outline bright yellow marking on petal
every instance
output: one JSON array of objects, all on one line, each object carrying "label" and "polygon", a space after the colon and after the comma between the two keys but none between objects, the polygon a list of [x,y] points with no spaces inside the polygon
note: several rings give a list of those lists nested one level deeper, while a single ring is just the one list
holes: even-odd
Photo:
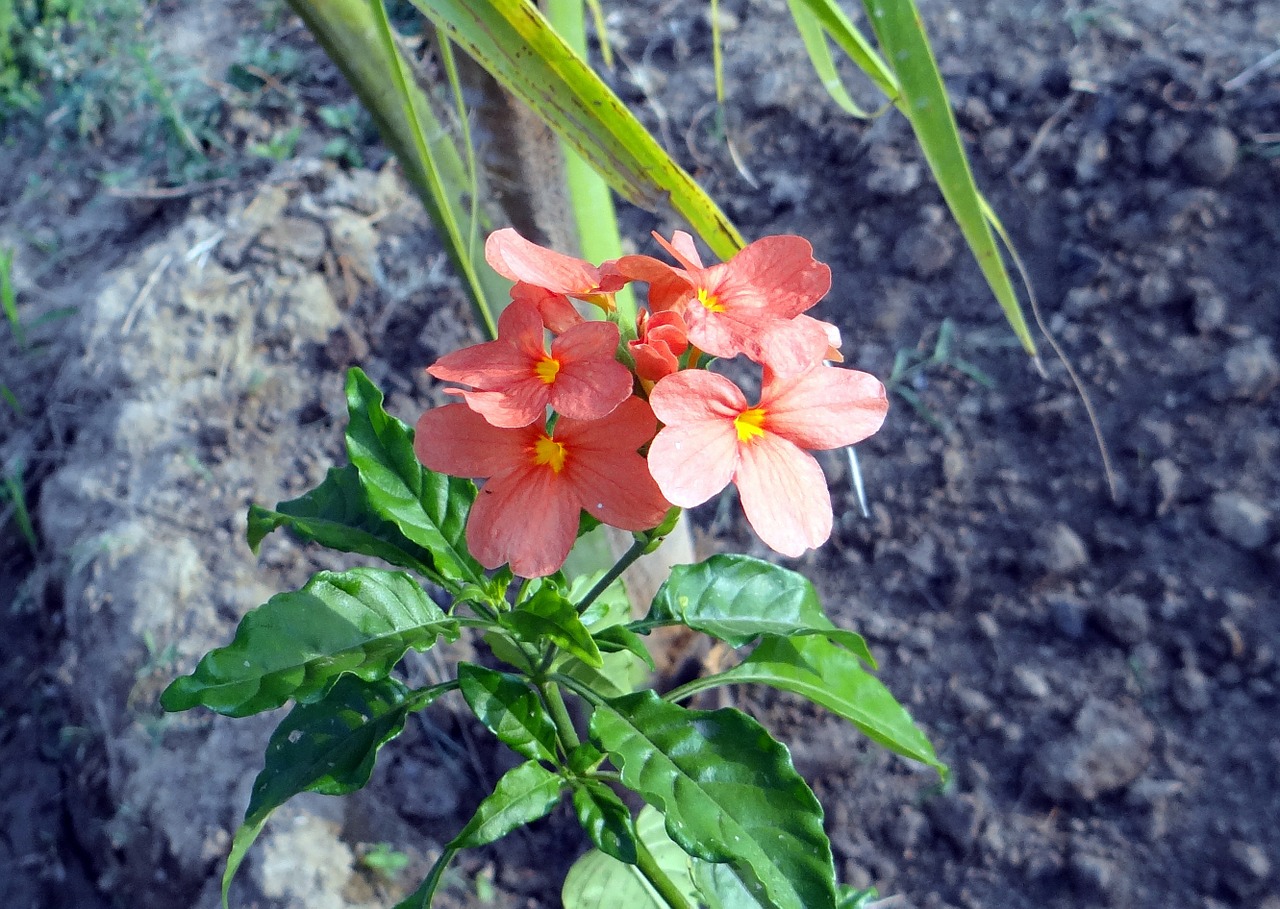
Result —
[{"label": "bright yellow marking on petal", "polygon": [[765,431],[763,427],[765,416],[765,409],[757,407],[746,410],[737,416],[734,420],[734,425],[740,442],[749,444],[756,439],[764,435]]},{"label": "bright yellow marking on petal", "polygon": [[704,288],[699,288],[697,295],[698,302],[706,309],[713,312],[725,312],[725,306],[720,302],[716,296]]},{"label": "bright yellow marking on petal", "polygon": [[535,443],[533,452],[534,458],[534,463],[539,466],[546,465],[550,466],[553,472],[557,474],[563,470],[567,454],[565,446],[546,435],[541,435]]},{"label": "bright yellow marking on petal", "polygon": [[536,376],[543,382],[548,385],[554,382],[561,368],[560,362],[556,359],[552,357],[546,357],[538,362],[535,366],[534,371]]}]

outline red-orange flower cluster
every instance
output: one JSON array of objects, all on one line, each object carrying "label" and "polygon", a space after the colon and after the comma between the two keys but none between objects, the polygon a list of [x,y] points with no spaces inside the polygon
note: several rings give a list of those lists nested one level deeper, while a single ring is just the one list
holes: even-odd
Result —
[{"label": "red-orange flower cluster", "polygon": [[[425,467],[445,473],[487,480],[467,520],[467,540],[475,558],[490,569],[508,562],[516,575],[532,577],[553,573],[563,564],[577,534],[581,510],[612,526],[638,531],[659,525],[671,504],[687,507],[703,503],[732,482],[739,490],[746,517],[763,541],[783,555],[795,556],[824,542],[831,533],[832,510],[824,476],[809,450],[836,448],[860,441],[878,430],[888,409],[884,387],[867,373],[830,367],[823,362],[839,358],[836,328],[804,314],[830,289],[830,269],[813,258],[809,242],[794,236],[767,237],[751,244],[727,262],[704,267],[689,234],[677,231],[670,242],[654,235],[680,267],[645,256],[630,256],[598,266],[534,245],[508,228],[488,237],[485,256],[494,270],[516,282],[494,341],[448,354],[427,370],[435,377],[471,387],[448,390],[465,402],[428,411],[418,422],[414,448]],[[596,304],[613,317],[613,294],[633,280],[648,283],[650,311],[641,311],[625,346],[617,323],[585,321],[571,300]],[[746,356],[764,368],[763,393],[755,406],[725,377],[698,369],[701,352],[717,357]],[[554,335],[548,349],[543,330]]]}]

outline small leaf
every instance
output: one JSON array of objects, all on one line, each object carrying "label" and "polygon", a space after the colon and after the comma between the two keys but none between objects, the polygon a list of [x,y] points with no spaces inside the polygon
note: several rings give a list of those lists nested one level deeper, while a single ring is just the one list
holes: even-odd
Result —
[{"label": "small leaf", "polygon": [[825,616],[812,583],[802,575],[768,562],[740,555],[716,555],[698,564],[675,566],[656,595],[648,616],[627,626],[642,633],[661,625],[684,624],[739,648],[763,635],[819,635],[845,646],[874,669],[875,662],[862,637],[854,632],[838,628]]},{"label": "small leaf", "polygon": [[432,553],[435,570],[449,581],[481,584],[484,580],[483,568],[470,556],[465,539],[465,524],[477,491],[470,480],[450,477],[427,470],[418,461],[412,448],[412,429],[384,411],[382,393],[357,367],[348,371],[346,389],[350,418],[346,438],[350,462],[356,467],[370,503],[376,512],[394,522],[406,537]]},{"label": "small leaf", "polygon": [[[584,855],[571,867],[562,887],[562,902],[565,909],[669,909],[669,905],[648,882],[636,866],[621,862],[599,850],[593,849]],[[658,867],[684,896],[690,906],[699,904],[699,896],[690,873],[691,858],[667,836],[662,814],[647,804],[641,811],[634,824],[635,836],[644,843]]]},{"label": "small leaf", "polygon": [[192,674],[174,680],[160,697],[163,708],[175,712],[201,705],[227,716],[244,716],[279,707],[292,697],[301,704],[319,699],[338,676],[350,672],[369,682],[386,676],[409,648],[426,651],[440,635],[456,640],[458,623],[446,616],[407,573],[360,567],[343,573],[320,572],[299,591],[278,594],[243,618],[232,642],[205,655]]},{"label": "small leaf", "polygon": [[788,752],[755,721],[737,710],[693,711],[664,702],[651,690],[608,701],[596,707],[590,725],[591,739],[620,767],[622,782],[664,812],[667,832],[689,854],[704,861],[728,863],[752,895],[777,909],[835,909],[835,870],[830,844],[823,830],[823,811],[809,787],[793,768]]},{"label": "small leaf", "polygon": [[651,671],[656,671],[656,666],[653,659],[640,636],[625,627],[620,625],[609,627],[592,635],[599,649],[603,653],[629,652],[647,664]]},{"label": "small leaf", "polygon": [[432,867],[428,875],[418,889],[396,905],[393,909],[430,909],[435,892],[441,882],[445,871],[459,850],[451,847],[443,850]]},{"label": "small leaf", "polygon": [[556,732],[554,724],[537,694],[521,677],[461,662],[458,667],[458,678],[463,696],[481,723],[503,742],[524,757],[554,763],[556,751]]},{"label": "small leaf", "polygon": [[618,796],[605,784],[594,780],[580,780],[573,784],[573,803],[578,820],[596,848],[615,859],[633,865],[637,859],[637,850],[630,811]]},{"label": "small leaf", "polygon": [[933,767],[945,778],[949,770],[938,759],[933,747],[908,713],[881,682],[864,670],[854,655],[818,637],[787,638],[768,635],[743,663],[714,677],[724,682],[757,683],[798,694],[848,720],[870,738],[897,753]]},{"label": "small leaf", "polygon": [[510,770],[498,781],[493,792],[481,803],[472,819],[449,845],[451,849],[471,848],[493,842],[515,829],[547,815],[558,803],[565,781],[560,775],[545,768],[535,761],[529,761]]},{"label": "small leaf", "polygon": [[377,557],[391,564],[425,574],[432,574],[432,557],[430,552],[405,537],[393,523],[382,518],[371,507],[355,466],[330,469],[324,481],[316,488],[296,499],[280,502],[273,511],[254,505],[249,508],[247,536],[250,548],[256,554],[263,538],[282,525],[304,540],[317,543],[333,549]]},{"label": "small leaf", "polygon": [[275,730],[267,744],[264,767],[255,780],[245,820],[234,836],[222,883],[224,906],[228,889],[247,852],[272,812],[298,793],[310,791],[339,796],[356,790],[368,783],[379,749],[402,731],[407,713],[424,707],[441,694],[455,686],[450,682],[415,694],[394,679],[382,679],[369,683],[349,674],[339,679],[322,700],[294,707]]},{"label": "small leaf", "polygon": [[597,645],[579,617],[572,603],[550,586],[542,586],[532,597],[501,617],[501,621],[520,639],[530,644],[548,640],[593,668],[599,669],[604,665]]}]

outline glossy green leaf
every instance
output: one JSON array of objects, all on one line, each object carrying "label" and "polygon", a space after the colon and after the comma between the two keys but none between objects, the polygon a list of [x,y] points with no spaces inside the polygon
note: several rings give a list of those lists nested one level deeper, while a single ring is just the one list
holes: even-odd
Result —
[{"label": "glossy green leaf", "polygon": [[493,842],[515,829],[547,815],[558,803],[565,781],[560,775],[545,768],[536,761],[529,761],[510,770],[498,781],[493,792],[481,803],[472,819],[449,845],[451,849],[471,848]]},{"label": "glossy green leaf", "polygon": [[668,155],[627,108],[528,0],[411,0],[421,12],[542,118],[559,137],[594,167],[621,196],[633,203],[652,210],[668,201],[696,230],[720,258],[728,259],[744,244],[736,229],[696,182]]},{"label": "glossy green leaf", "polygon": [[464,698],[480,722],[505,744],[526,758],[554,763],[556,755],[556,728],[539,696],[522,677],[467,663],[459,663],[458,680]]},{"label": "glossy green leaf", "polygon": [[355,466],[331,467],[322,484],[299,498],[278,503],[274,511],[253,504],[248,512],[247,537],[250,548],[256,555],[263,537],[283,526],[302,539],[340,551],[372,556],[392,564],[427,575],[433,574],[431,553],[406,538],[393,523],[380,517],[371,508]]},{"label": "glossy green leaf", "polygon": [[430,472],[418,462],[413,450],[411,428],[383,410],[383,393],[356,367],[347,374],[346,390],[350,419],[345,438],[351,463],[356,467],[372,508],[396,524],[405,537],[432,553],[435,571],[448,582],[483,584],[484,570],[469,554],[465,539],[465,523],[477,491],[472,481]]},{"label": "glossy green leaf", "polygon": [[854,655],[822,638],[814,636],[789,638],[769,636],[739,665],[717,675],[698,680],[695,687],[702,689],[727,682],[763,684],[800,695],[849,721],[870,738],[897,753],[929,765],[945,777],[948,770],[938,759],[933,747],[906,710],[880,681],[865,670]]},{"label": "glossy green leaf", "polygon": [[[636,866],[624,863],[594,848],[581,857],[570,869],[562,887],[562,904],[565,909],[668,909],[669,905],[648,882]],[[646,805],[636,819],[634,828],[637,838],[645,844],[661,873],[665,874],[690,905],[698,905],[699,895],[690,874],[691,857],[667,836],[663,815],[651,806]]]},{"label": "glossy green leaf", "polygon": [[589,666],[599,669],[604,665],[598,648],[591,634],[583,624],[572,603],[552,587],[544,585],[532,597],[501,616],[501,622],[519,638],[529,644],[548,640]]},{"label": "glossy green leaf", "polygon": [[823,830],[823,812],[815,796],[792,766],[789,753],[754,720],[737,710],[693,711],[665,702],[650,690],[611,700],[595,708],[590,725],[591,740],[620,768],[623,783],[664,812],[668,834],[689,854],[706,861],[727,863],[748,889],[767,906],[779,909],[821,909],[835,906],[835,873],[830,845]]},{"label": "glossy green leaf", "polygon": [[573,805],[579,822],[596,848],[617,860],[631,864],[635,863],[637,856],[634,830],[630,811],[618,796],[604,783],[592,780],[578,780],[573,783]]},{"label": "glossy green leaf", "polygon": [[291,698],[301,703],[317,700],[340,675],[350,672],[369,682],[386,676],[409,648],[426,651],[440,635],[456,640],[458,623],[447,617],[412,578],[404,573],[359,567],[343,573],[319,572],[300,591],[280,593],[242,618],[232,642],[205,655],[192,674],[174,680],[160,697],[164,709],[175,712],[201,705],[227,716],[245,716],[278,707]]},{"label": "glossy green leaf", "polygon": [[886,60],[897,77],[900,93],[898,106],[910,122],[941,191],[987,281],[1028,355],[1037,353],[1008,272],[983,209],[983,203],[972,174],[947,94],[914,0],[862,0]]},{"label": "glossy green leaf", "polygon": [[622,625],[608,627],[592,635],[601,653],[629,652],[645,663],[651,671],[656,671],[656,665],[641,637]]},{"label": "glossy green leaf", "polygon": [[442,880],[446,869],[459,850],[456,848],[448,847],[443,850],[434,863],[428,875],[418,889],[396,905],[393,909],[430,909],[435,892]]},{"label": "glossy green leaf", "polygon": [[825,615],[812,583],[800,574],[765,561],[741,555],[720,554],[696,564],[676,566],[657,593],[648,615],[628,627],[641,632],[663,625],[682,624],[738,647],[765,635],[820,635],[844,646],[874,668],[875,664],[863,638],[854,632],[837,628]]},{"label": "glossy green leaf", "polygon": [[337,796],[360,789],[369,781],[379,749],[402,731],[408,712],[424,708],[439,695],[455,686],[451,683],[415,693],[391,678],[368,682],[350,675],[340,678],[321,701],[296,705],[273,732],[266,749],[265,766],[255,780],[244,821],[234,835],[222,882],[222,900],[226,906],[229,887],[250,846],[256,840],[271,814],[293,796],[308,791]]}]

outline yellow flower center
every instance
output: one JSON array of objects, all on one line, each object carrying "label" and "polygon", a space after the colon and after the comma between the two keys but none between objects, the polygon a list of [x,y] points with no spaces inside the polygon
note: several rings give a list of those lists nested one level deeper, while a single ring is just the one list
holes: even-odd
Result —
[{"label": "yellow flower center", "polygon": [[724,312],[725,308],[715,295],[704,288],[699,287],[697,295],[698,302],[706,309],[713,312]]},{"label": "yellow flower center", "polygon": [[548,385],[554,382],[561,368],[560,362],[556,359],[552,357],[545,357],[536,364],[534,370],[536,376],[543,382]]},{"label": "yellow flower center", "polygon": [[535,465],[549,465],[553,472],[557,474],[563,470],[567,454],[565,446],[546,435],[542,435],[536,440],[533,452]]},{"label": "yellow flower center", "polygon": [[734,420],[734,424],[739,441],[743,443],[750,443],[765,434],[763,427],[765,416],[765,409],[757,407],[746,410],[737,416]]}]

